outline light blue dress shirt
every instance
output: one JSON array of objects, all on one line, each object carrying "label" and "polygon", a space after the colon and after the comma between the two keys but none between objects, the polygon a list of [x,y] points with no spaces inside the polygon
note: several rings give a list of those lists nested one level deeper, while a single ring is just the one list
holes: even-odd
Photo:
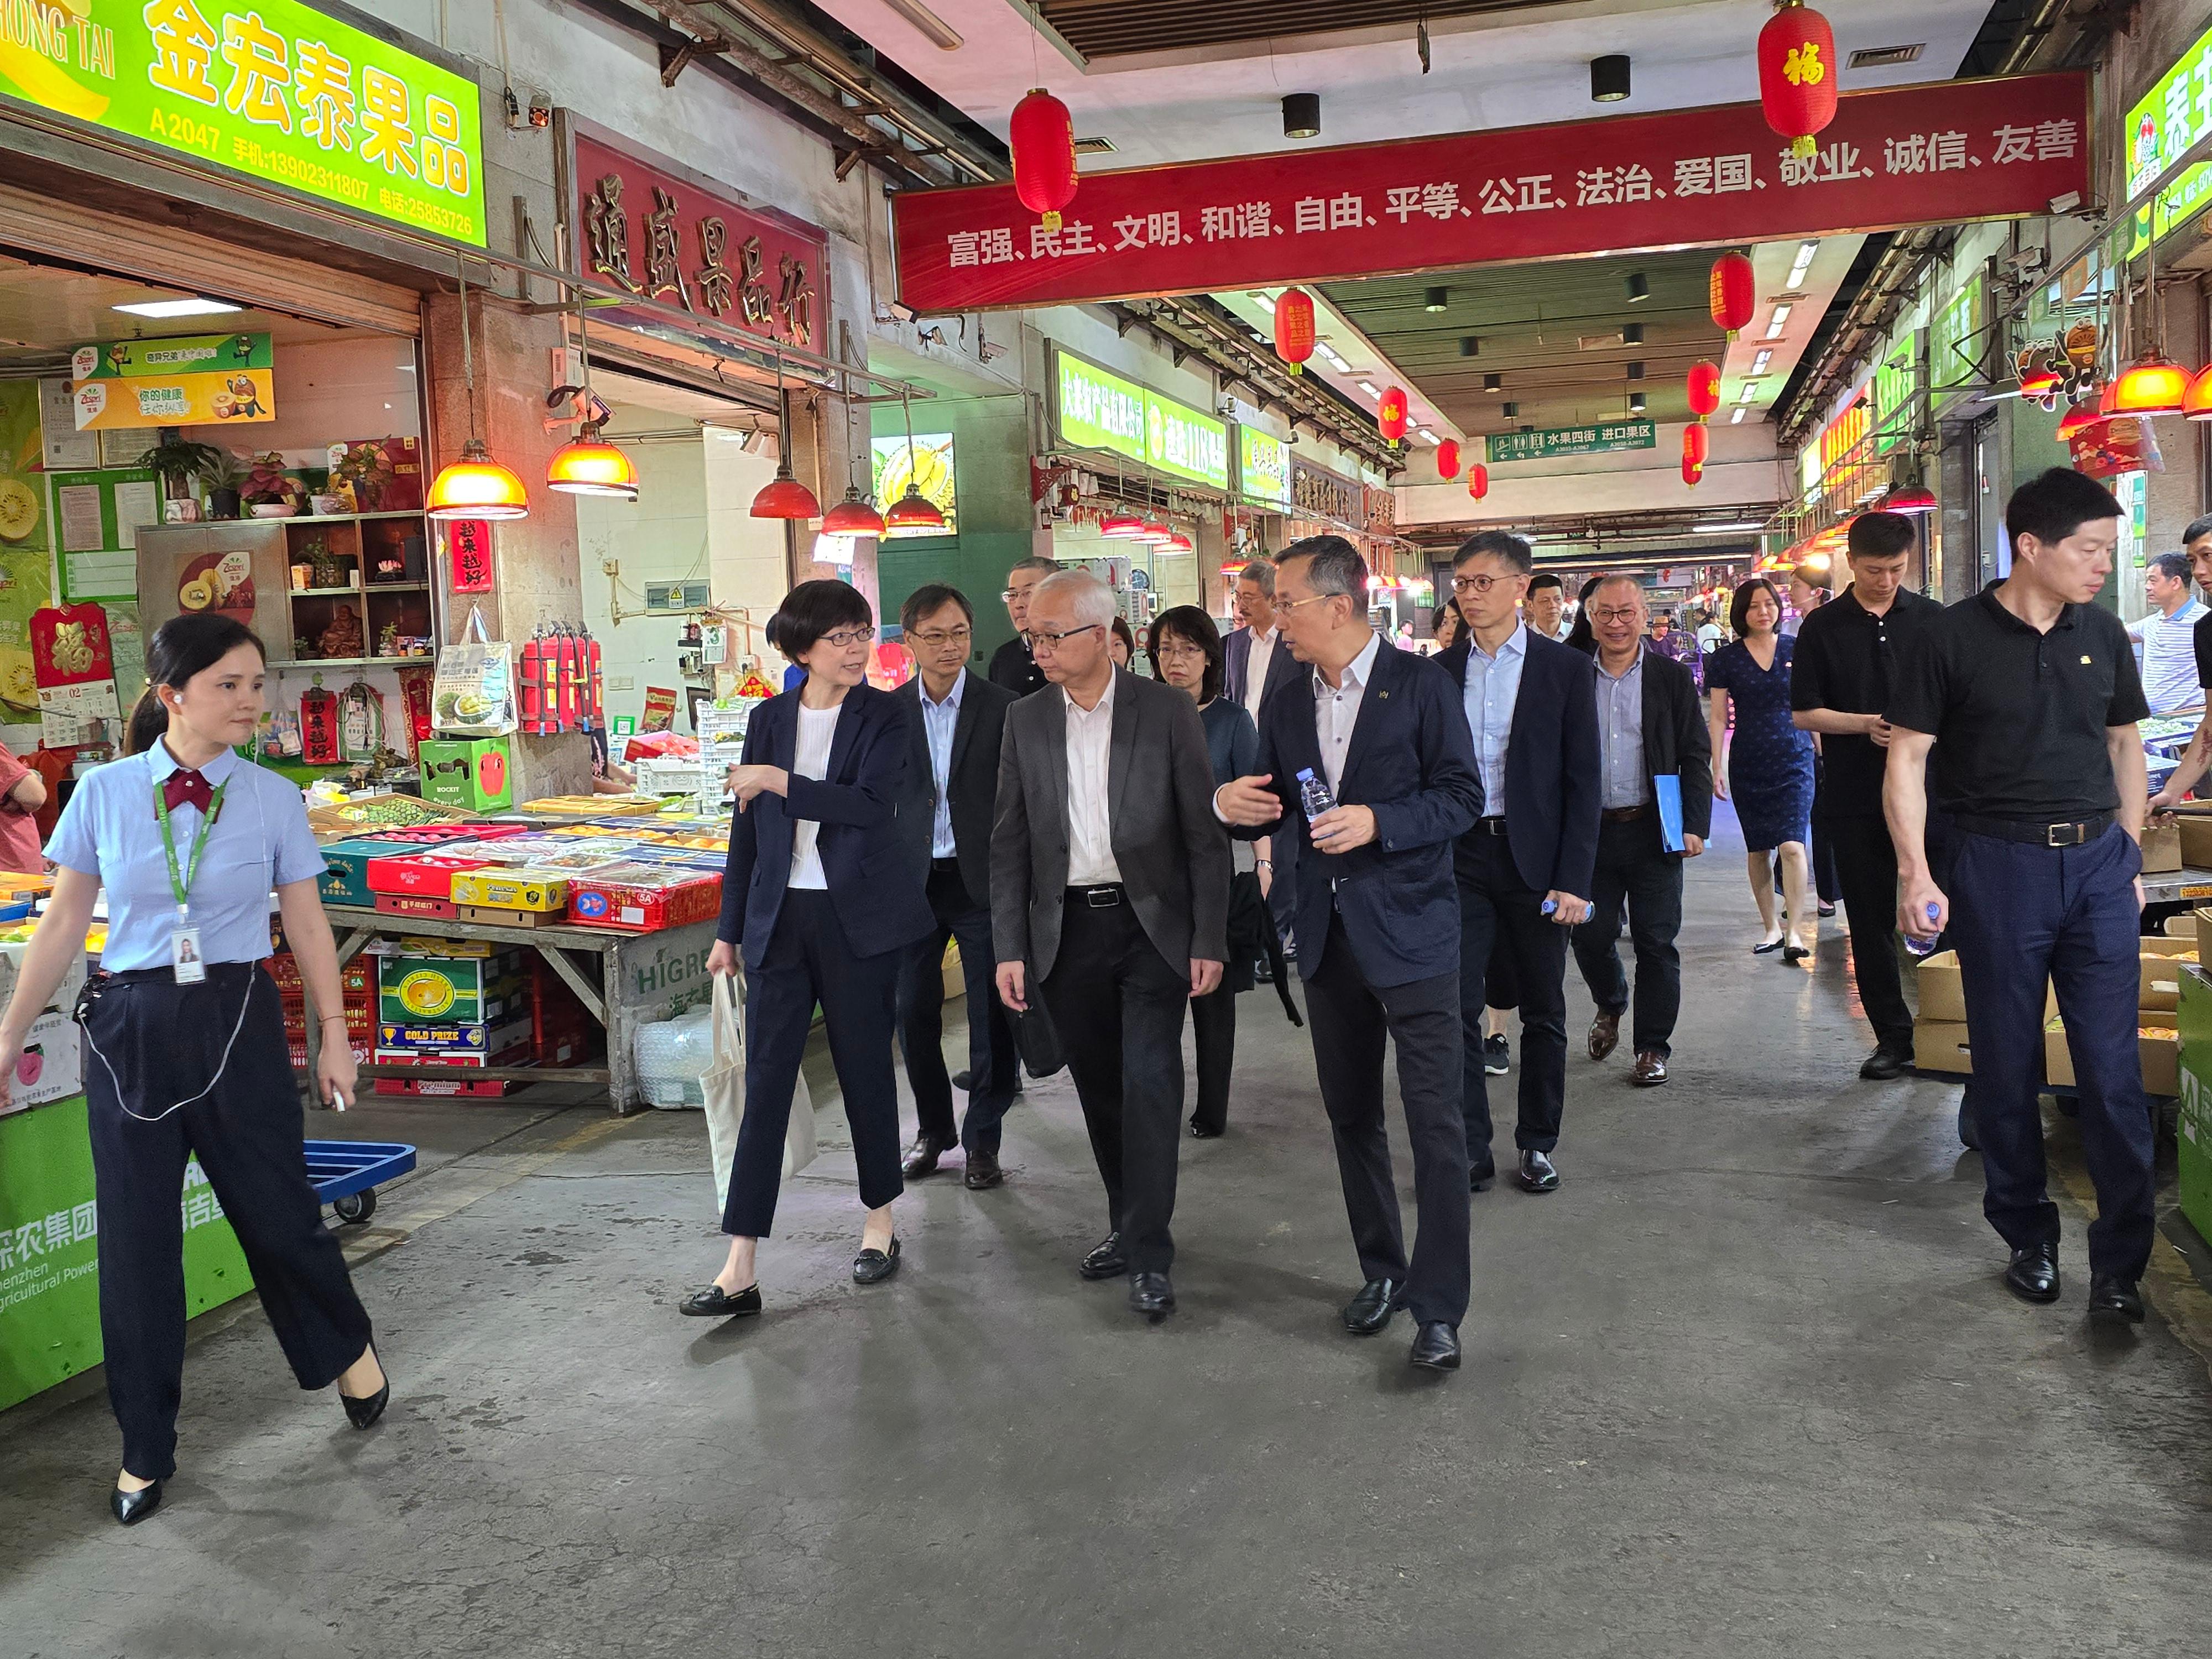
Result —
[{"label": "light blue dress shirt", "polygon": [[[101,765],[77,783],[45,852],[54,863],[100,879],[105,889],[109,931],[101,965],[111,973],[170,966],[177,915],[155,801],[155,787],[179,767],[159,742],[146,752]],[[228,784],[221,811],[201,855],[204,867],[191,873],[190,922],[199,929],[201,956],[208,963],[254,963],[271,955],[269,896],[271,887],[324,876],[326,863],[310,829],[297,786],[227,750],[200,770],[212,786]],[[203,815],[187,803],[169,812],[180,872],[186,867]]]},{"label": "light blue dress shirt", "polygon": [[1499,817],[1505,813],[1505,764],[1513,719],[1526,658],[1528,629],[1521,623],[1492,656],[1470,640],[1463,696],[1464,708],[1473,738],[1484,795],[1483,816]]},{"label": "light blue dress shirt", "polygon": [[918,689],[934,782],[934,808],[932,857],[940,859],[955,857],[957,850],[948,799],[949,775],[959,713],[968,673],[963,665],[943,702],[932,702],[925,684]]},{"label": "light blue dress shirt", "polygon": [[1601,808],[1608,811],[1643,805],[1650,799],[1650,789],[1644,765],[1642,728],[1644,648],[1640,646],[1629,670],[1617,678],[1606,672],[1599,658],[1597,678],[1602,778]]}]

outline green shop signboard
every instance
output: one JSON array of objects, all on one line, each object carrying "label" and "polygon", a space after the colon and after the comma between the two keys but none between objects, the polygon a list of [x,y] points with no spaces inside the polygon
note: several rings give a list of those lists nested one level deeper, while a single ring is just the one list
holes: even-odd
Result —
[{"label": "green shop signboard", "polygon": [[[84,1097],[0,1118],[0,1409],[4,1409],[99,1363],[103,1356],[98,1311],[97,1213]],[[195,1158],[187,1164],[180,1201],[187,1312],[194,1316],[253,1289],[242,1250]]]},{"label": "green shop signboard", "polygon": [[1250,427],[1238,425],[1238,491],[1249,501],[1287,507],[1291,500],[1288,447],[1281,441]]},{"label": "green shop signboard", "polygon": [[480,246],[485,244],[479,89],[473,82],[295,0],[252,0],[228,6],[204,0],[0,0],[0,95],[267,181],[343,208]]},{"label": "green shop signboard", "polygon": [[1656,424],[1648,419],[1604,422],[1578,427],[1494,434],[1486,439],[1487,458],[1492,464],[1607,452],[1656,448]]},{"label": "green shop signboard", "polygon": [[2130,110],[2124,128],[2127,147],[2127,194],[2130,198],[2139,194],[2212,129],[2212,30],[2208,30]]},{"label": "green shop signboard", "polygon": [[1208,484],[1225,491],[1229,486],[1227,424],[1201,411],[1169,398],[1055,348],[1056,429],[1063,444],[1121,455],[1166,474]]}]

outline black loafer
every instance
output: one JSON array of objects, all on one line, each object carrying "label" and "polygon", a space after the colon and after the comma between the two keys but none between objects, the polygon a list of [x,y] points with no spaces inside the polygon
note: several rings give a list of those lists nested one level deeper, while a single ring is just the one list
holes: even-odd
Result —
[{"label": "black loafer", "polygon": [[901,1242],[895,1236],[888,1251],[866,1248],[855,1257],[852,1267],[852,1276],[855,1283],[865,1285],[881,1282],[893,1277],[897,1271],[901,1251]]},{"label": "black loafer", "polygon": [[688,1295],[678,1306],[681,1313],[686,1316],[715,1318],[756,1316],[761,1313],[763,1306],[761,1292],[757,1282],[732,1294],[714,1285]]},{"label": "black loafer", "polygon": [[1516,1170],[1516,1181],[1524,1192],[1533,1194],[1547,1194],[1556,1190],[1561,1182],[1559,1173],[1545,1152],[1531,1150],[1522,1152]]},{"label": "black loafer", "polygon": [[1363,1337],[1377,1334],[1389,1324],[1401,1286],[1396,1281],[1385,1278],[1368,1281],[1343,1309],[1341,1316],[1346,1331]]},{"label": "black loafer", "polygon": [[967,1154],[963,1182],[967,1189],[973,1191],[988,1190],[1002,1184],[1005,1176],[994,1153],[976,1150]]},{"label": "black loafer", "polygon": [[1861,1066],[1859,1075],[1865,1080],[1890,1080],[1903,1075],[1913,1064],[1912,1054],[1880,1045]]},{"label": "black loafer", "polygon": [[1079,1275],[1086,1280],[1101,1280],[1120,1277],[1127,1272],[1127,1263],[1119,1231],[1109,1234],[1080,1260],[1079,1268]]},{"label": "black loafer", "polygon": [[2097,1323],[2122,1322],[2141,1323],[2145,1318],[2144,1305],[2136,1284],[2112,1275],[2093,1275],[2088,1298],[2087,1316]]},{"label": "black loafer", "polygon": [[1479,1194],[1488,1190],[1494,1185],[1496,1176],[1494,1163],[1486,1163],[1481,1165],[1470,1167],[1469,1192]]},{"label": "black loafer", "polygon": [[915,1180],[937,1171],[942,1154],[950,1149],[951,1143],[939,1142],[927,1135],[921,1135],[902,1152],[901,1166],[902,1177],[907,1180]]},{"label": "black loafer", "polygon": [[163,1495],[163,1484],[157,1480],[148,1486],[131,1492],[112,1487],[110,1494],[111,1513],[118,1522],[126,1527],[133,1525],[152,1515],[161,1505]]},{"label": "black loafer", "polygon": [[1130,1274],[1129,1304],[1130,1310],[1158,1323],[1174,1310],[1176,1302],[1168,1273],[1156,1272],[1140,1272]]},{"label": "black loafer", "polygon": [[1202,1139],[1221,1138],[1225,1132],[1224,1127],[1207,1125],[1194,1119],[1189,1121],[1188,1133],[1193,1138]]},{"label": "black loafer", "polygon": [[2056,1303],[2061,1293],[2061,1279],[2057,1261],[2057,1245],[2054,1240],[2014,1250],[2003,1278],[2007,1288],[2022,1299],[2035,1304]]},{"label": "black loafer", "polygon": [[1409,1363],[1416,1367],[1439,1371],[1452,1371],[1460,1368],[1462,1357],[1460,1345],[1454,1327],[1442,1322],[1431,1322],[1421,1325],[1409,1352]]}]

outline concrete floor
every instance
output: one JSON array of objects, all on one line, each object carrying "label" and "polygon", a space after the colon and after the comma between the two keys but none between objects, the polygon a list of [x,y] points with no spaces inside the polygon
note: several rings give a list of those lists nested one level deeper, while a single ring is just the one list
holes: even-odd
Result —
[{"label": "concrete floor", "polygon": [[[784,1231],[763,1255],[767,1316],[717,1329],[672,1311],[720,1258],[699,1116],[423,1103],[358,1114],[349,1131],[420,1141],[435,1166],[386,1194],[357,1273],[397,1387],[386,1424],[354,1435],[331,1398],[295,1391],[252,1303],[202,1322],[188,1363],[181,1463],[164,1514],[125,1534],[104,1511],[117,1438],[91,1378],[0,1417],[0,1652],[28,1659],[789,1655],[1876,1655],[2203,1654],[2212,1558],[2212,1314],[2185,1224],[2169,1217],[2142,1334],[2107,1342],[2084,1328],[2079,1201],[2068,1198],[2067,1300],[2031,1310],[2001,1291],[2002,1248],[1980,1219],[1978,1164],[1954,1139],[1955,1089],[1930,1080],[1864,1085],[1838,929],[1808,971],[1754,957],[1741,854],[1726,842],[1692,869],[1686,1015],[1672,1085],[1648,1093],[1576,1056],[1556,1196],[1497,1190],[1475,1200],[1476,1283],[1462,1373],[1442,1382],[1408,1372],[1406,1323],[1361,1343],[1335,1323],[1356,1276],[1306,1045],[1263,993],[1246,999],[1231,1135],[1185,1147],[1176,1318],[1148,1329],[1072,1266],[1102,1230],[1102,1202],[1065,1077],[1035,1086],[1009,1121],[1006,1187],[979,1196],[940,1175],[903,1200],[904,1273],[867,1291],[848,1280],[860,1218],[831,1080],[816,1073],[825,1153],[787,1193]],[[2053,1136],[2073,1191],[2083,1191],[2067,1125]],[[1577,1044],[1589,1003],[1571,969]]]}]

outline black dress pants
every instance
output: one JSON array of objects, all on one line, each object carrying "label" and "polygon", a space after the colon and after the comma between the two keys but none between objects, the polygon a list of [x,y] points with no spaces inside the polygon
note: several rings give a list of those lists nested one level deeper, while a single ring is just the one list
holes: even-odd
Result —
[{"label": "black dress pants", "polygon": [[854,953],[826,890],[788,889],[762,964],[749,971],[744,1110],[735,1152],[722,1231],[732,1237],[769,1237],[781,1183],[783,1146],[814,1007],[818,1001],[852,1137],[861,1201],[870,1210],[889,1204],[902,1192],[897,1096],[892,1056],[897,973],[904,952],[896,950],[865,957]]},{"label": "black dress pants", "polygon": [[181,1203],[187,1158],[195,1154],[240,1242],[275,1334],[302,1389],[325,1389],[363,1355],[372,1330],[307,1173],[301,1103],[289,1060],[277,989],[256,963],[210,963],[204,984],[179,986],[167,968],[109,978],[88,1011],[85,1078],[97,1202],[100,1314],[107,1390],[124,1436],[123,1468],[143,1480],[173,1476],[186,1324]]},{"label": "black dress pants", "polygon": [[1218,1135],[1224,1129],[1234,1056],[1237,1019],[1236,994],[1225,984],[1208,994],[1189,1000],[1197,1072],[1197,1098],[1192,1124]]},{"label": "black dress pants", "polygon": [[1676,940],[1681,922],[1684,877],[1681,857],[1665,850],[1657,812],[1649,810],[1637,818],[1601,822],[1598,843],[1591,917],[1572,930],[1576,957],[1599,1011],[1616,1014],[1628,1012],[1632,995],[1616,945],[1624,902],[1637,963],[1632,1028],[1633,1049],[1668,1056],[1680,1002],[1680,965]]},{"label": "black dress pants", "polygon": [[1830,817],[1820,826],[1825,840],[1832,847],[1847,917],[1855,975],[1860,999],[1880,1046],[1910,1057],[1913,1050],[1912,1018],[1903,992],[1897,936],[1898,866],[1886,822],[1881,816]]},{"label": "black dress pants", "polygon": [[1189,987],[1187,964],[1170,964],[1152,944],[1127,902],[1096,908],[1075,897],[1065,905],[1056,961],[1040,987],[1077,1090],[1107,1198],[1109,1230],[1120,1233],[1130,1273],[1169,1272],[1174,1254],[1170,1224],[1176,1192],[1183,1086],[1181,1034]]},{"label": "black dress pants", "polygon": [[1550,1152],[1558,1145],[1563,1115],[1566,1048],[1564,978],[1570,931],[1540,913],[1544,895],[1526,886],[1514,864],[1508,839],[1479,827],[1461,837],[1454,854],[1462,913],[1460,992],[1463,1029],[1463,1103],[1468,1158],[1475,1170],[1492,1166],[1492,1122],[1482,1054],[1485,977],[1497,954],[1508,957],[1519,997],[1522,1036],[1516,1145],[1519,1149]]},{"label": "black dress pants", "polygon": [[[1001,1122],[1013,1099],[1018,1054],[1010,1015],[996,993],[990,912],[988,904],[977,905],[969,893],[955,860],[933,860],[927,891],[938,925],[907,952],[899,969],[896,1000],[899,1039],[908,1079],[915,1101],[920,1133],[942,1147],[958,1142],[968,1151],[996,1155],[1000,1146]],[[952,1090],[942,1053],[943,957],[948,938],[958,942],[967,1006],[970,1078],[964,1121],[955,1130]]]},{"label": "black dress pants", "polygon": [[[1396,1280],[1416,1322],[1460,1325],[1469,1301],[1471,1273],[1468,1151],[1462,1107],[1462,975],[1450,973],[1395,987],[1373,987],[1362,973],[1340,919],[1333,915],[1321,963],[1308,981],[1306,1004],[1320,1090],[1330,1121],[1346,1209],[1364,1279]],[[1401,1095],[1413,1162],[1418,1231],[1410,1264],[1404,1245],[1400,1203],[1392,1173],[1382,1080],[1386,1036],[1396,1051]],[[1479,1003],[1482,981],[1478,975],[1468,980]],[[1476,1066],[1480,1065],[1479,1025],[1474,1040]]]}]

